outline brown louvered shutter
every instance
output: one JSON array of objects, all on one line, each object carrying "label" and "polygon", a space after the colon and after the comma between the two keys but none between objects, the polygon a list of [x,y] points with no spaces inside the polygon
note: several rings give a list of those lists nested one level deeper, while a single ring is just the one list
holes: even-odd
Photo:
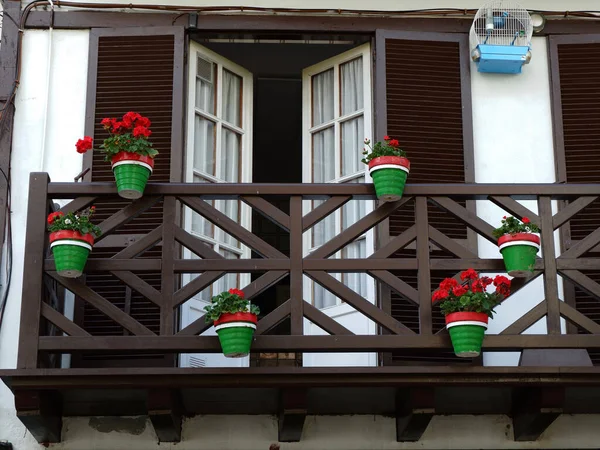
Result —
[{"label": "brown louvered shutter", "polygon": [[[400,141],[402,148],[406,150],[411,163],[409,183],[464,183],[473,181],[472,165],[465,164],[473,154],[471,117],[468,39],[466,35],[457,34],[405,33],[381,31],[377,33],[376,115],[378,140],[386,134]],[[451,238],[466,242],[467,228],[451,216],[433,205],[429,205],[429,224]],[[456,358],[452,352],[423,352],[418,355],[410,355],[397,351],[385,360],[393,364],[422,363],[430,364],[456,362],[471,363]],[[418,333],[419,325],[418,307],[396,293],[391,291],[391,315]],[[398,235],[414,224],[414,202],[410,202],[389,219],[389,233],[391,237]],[[403,271],[395,274],[417,289],[417,271]],[[444,327],[444,319],[437,307],[433,309],[433,331],[437,332]],[[444,277],[455,273],[431,273],[432,291]],[[415,257],[414,245],[396,253],[394,257]],[[445,258],[453,256],[433,247],[430,258]]]},{"label": "brown louvered shutter", "polygon": [[[135,29],[94,29],[91,33],[90,62],[86,133],[93,136],[97,147],[108,134],[99,123],[105,117],[118,117],[129,111],[134,111],[150,118],[152,132],[151,141],[160,154],[156,157],[151,182],[181,181],[182,143],[183,28]],[[109,273],[98,273],[85,276],[88,286],[158,335],[160,325],[159,307]],[[162,202],[158,204],[117,230],[103,242],[99,242],[90,257],[110,258],[130,242],[162,225]],[[173,358],[166,355],[131,354],[109,355],[83,355],[73,361],[74,365],[98,367],[103,366],[156,366],[173,364]],[[129,333],[94,307],[80,299],[77,303],[76,319],[85,330],[96,336],[124,335]],[[103,182],[114,182],[110,164],[104,160],[104,155],[97,151],[87,155],[83,165],[92,168],[87,180]],[[116,197],[96,203],[98,221],[105,220],[131,202]],[[161,291],[161,272],[136,274],[157,290]],[[138,257],[161,258],[161,246],[155,246]]]},{"label": "brown louvered shutter", "polygon": [[[557,167],[560,181],[571,183],[600,183],[600,62],[600,35],[590,36],[552,36],[550,40],[551,46],[551,58],[557,154]],[[566,250],[575,243],[586,237],[600,226],[600,201],[596,201],[574,217],[562,231],[563,246]],[[578,311],[600,324],[600,300],[567,281],[565,285],[565,300],[575,306]],[[588,276],[600,284],[600,271],[581,271]],[[600,351],[589,351],[594,365],[600,365]],[[587,258],[600,256],[597,252],[590,252],[582,256]],[[582,329],[574,332],[585,333]]]}]

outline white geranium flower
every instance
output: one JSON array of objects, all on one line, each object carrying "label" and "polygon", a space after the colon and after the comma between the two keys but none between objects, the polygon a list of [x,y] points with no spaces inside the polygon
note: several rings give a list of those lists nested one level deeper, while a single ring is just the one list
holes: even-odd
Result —
[{"label": "white geranium flower", "polygon": [[65,224],[69,225],[70,224],[73,222],[69,219],[66,219],[65,222]]}]

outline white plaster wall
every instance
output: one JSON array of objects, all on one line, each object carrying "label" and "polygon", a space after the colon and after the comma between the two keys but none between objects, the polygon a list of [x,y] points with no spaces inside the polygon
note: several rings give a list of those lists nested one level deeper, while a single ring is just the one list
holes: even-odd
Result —
[{"label": "white plaster wall", "polygon": [[[48,67],[49,31],[26,31],[23,42],[23,69],[21,83],[15,102],[16,107],[12,155],[12,189],[13,261],[12,282],[0,335],[0,368],[16,368],[23,262],[26,257],[23,253],[29,178],[30,171],[48,171],[53,181],[71,181],[81,170],[81,155],[76,153],[74,144],[83,134],[84,126],[89,38],[89,32],[82,31],[54,31],[52,38],[52,59],[50,75],[50,93],[47,111],[47,121],[45,161],[41,161],[43,141],[43,121],[46,105],[46,86]],[[34,448],[31,437],[15,417],[13,396],[4,384],[0,382],[0,439],[18,440],[24,444],[17,448],[27,449]]]},{"label": "white plaster wall", "polygon": [[[54,450],[228,450],[363,450],[440,449],[535,449],[598,448],[600,430],[597,426],[600,415],[564,415],[559,417],[536,442],[514,442],[511,420],[506,416],[435,416],[419,442],[413,443],[398,443],[395,439],[395,420],[389,417],[360,415],[356,416],[308,416],[304,426],[302,441],[298,443],[277,443],[277,419],[270,416],[199,416],[185,421],[182,430],[182,443],[156,443],[157,438],[149,421],[129,432],[104,430],[99,432],[97,426],[89,425],[99,419],[81,418],[65,418],[63,425],[63,443],[48,446]],[[15,427],[10,438],[15,450],[41,450],[45,447],[34,442],[29,434],[24,435],[24,427]]]},{"label": "white plaster wall", "polygon": [[[188,7],[193,6],[213,6],[217,5],[230,6],[252,6],[285,8],[316,9],[330,8],[334,9],[379,10],[399,11],[404,10],[438,8],[459,8],[476,9],[482,6],[487,0],[418,0],[398,0],[394,1],[384,0],[372,0],[367,4],[360,0],[329,0],[325,3],[321,0],[222,0],[218,1],[204,0],[175,0],[171,1],[161,0],[107,0],[106,3],[129,5],[175,5]],[[519,2],[522,6],[531,10],[551,10],[555,11],[598,10],[598,0],[520,0]],[[70,0],[80,3],[91,3],[91,0]],[[22,0],[23,5],[29,4],[31,0]],[[97,0],[94,3],[105,3]]]}]

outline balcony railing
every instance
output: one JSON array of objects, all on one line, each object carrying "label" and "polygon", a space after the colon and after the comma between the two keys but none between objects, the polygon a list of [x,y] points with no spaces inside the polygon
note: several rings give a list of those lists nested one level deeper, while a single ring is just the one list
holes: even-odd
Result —
[{"label": "balcony railing", "polygon": [[[543,276],[543,300],[497,334],[486,334],[483,351],[520,351],[526,349],[600,349],[600,325],[559,298],[559,274],[588,292],[600,297],[600,286],[581,271],[600,270],[600,259],[585,255],[600,243],[600,227],[558,256],[553,233],[600,196],[600,185],[536,184],[438,184],[408,185],[403,200],[380,205],[307,256],[303,249],[303,233],[352,199],[375,200],[372,184],[148,184],[144,197],[125,206],[99,224],[103,232],[97,243],[110,239],[124,225],[161,201],[163,210],[162,224],[110,258],[94,257],[87,262],[86,273],[111,273],[160,308],[160,325],[157,333],[88,287],[83,279],[68,279],[58,276],[48,247],[46,217],[50,200],[72,199],[61,211],[74,211],[117,194],[113,183],[52,183],[45,173],[33,173],[30,180],[19,349],[17,369],[35,369],[46,366],[46,354],[99,354],[127,352],[178,354],[221,352],[217,336],[198,336],[210,327],[202,317],[180,330],[176,325],[177,312],[183,303],[227,273],[263,273],[243,290],[251,300],[284,277],[290,276],[290,299],[260,319],[252,347],[253,352],[370,352],[452,350],[448,335],[443,331],[436,332],[432,325],[431,274],[442,271],[457,272],[471,267],[482,272],[504,272],[503,261],[498,258],[483,258],[430,225],[431,207],[445,212],[487,241],[494,243],[493,226],[476,215],[464,202],[470,200],[490,201],[517,217],[528,216],[541,225],[542,251],[531,278],[515,284],[515,291],[533,279]],[[418,306],[419,332],[395,319],[386,308],[368,301],[330,274],[366,272],[379,283]],[[45,289],[55,282],[107,316],[128,332],[118,336],[94,336],[52,306]],[[290,250],[287,256],[203,200],[238,199],[289,232]],[[309,303],[302,286],[304,274],[374,322],[381,332],[373,335],[357,335]],[[253,250],[260,258],[227,260],[180,227],[181,207],[186,206]],[[414,206],[414,225],[382,243],[374,254],[364,259],[329,258],[348,244],[409,204]],[[161,290],[155,289],[139,276],[149,272],[161,272]],[[289,215],[264,199],[274,195],[289,199]],[[526,329],[545,317],[548,334],[522,334]],[[292,331],[286,335],[265,334],[289,317]],[[326,331],[328,335],[304,335],[304,318]],[[561,317],[581,330],[586,334],[561,334]],[[416,289],[401,278],[402,271],[418,270]],[[159,242],[163,242],[160,257],[137,257]],[[304,200],[321,200],[320,206],[303,215]],[[180,275],[187,273],[202,273],[190,283],[180,287]],[[396,252],[411,245],[416,257],[392,257]],[[516,200],[537,200],[537,215]],[[180,250],[184,247],[199,255],[200,259],[183,259]],[[553,200],[567,200],[566,206],[553,215]],[[432,243],[448,255],[437,259],[430,251]],[[64,333],[47,333],[49,323]]]}]

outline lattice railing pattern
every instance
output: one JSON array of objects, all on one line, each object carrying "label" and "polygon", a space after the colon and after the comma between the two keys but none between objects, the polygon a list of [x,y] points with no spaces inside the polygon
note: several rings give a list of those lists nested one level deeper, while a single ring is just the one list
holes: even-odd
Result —
[{"label": "lattice railing pattern", "polygon": [[[600,227],[558,256],[553,233],[600,196],[600,185],[434,185],[408,185],[403,199],[394,203],[384,203],[308,255],[303,255],[302,234],[352,199],[375,199],[371,184],[300,184],[278,185],[246,184],[149,184],[144,197],[127,205],[100,224],[103,234],[97,242],[110,238],[113,232],[161,200],[165,211],[161,225],[110,258],[90,258],[85,272],[108,272],[160,308],[160,333],[156,333],[88,287],[83,279],[67,279],[57,276],[48,248],[45,227],[48,202],[54,199],[73,199],[61,209],[68,212],[91,205],[95,200],[117,194],[113,183],[51,183],[46,173],[32,173],[30,181],[21,322],[18,367],[23,369],[40,367],[40,354],[123,352],[205,353],[221,351],[216,336],[198,336],[210,327],[202,317],[180,330],[176,326],[177,308],[227,273],[259,272],[263,274],[243,289],[250,300],[286,277],[290,277],[290,298],[260,320],[252,350],[259,352],[349,352],[438,349],[452,348],[446,332],[432,332],[431,274],[437,271],[457,272],[472,267],[483,272],[504,272],[503,260],[479,258],[475,252],[428,224],[428,204],[435,205],[493,244],[493,226],[462,205],[464,200],[487,200],[516,217],[527,216],[541,225],[542,254],[530,279],[515,281],[513,292],[543,275],[543,300],[497,335],[488,335],[484,343],[485,351],[508,351],[535,348],[600,348],[600,325],[559,298],[558,276],[565,277],[600,300],[600,286],[580,271],[600,269],[600,259],[587,256],[600,242]],[[364,272],[419,307],[419,330],[418,334],[330,274],[342,272]],[[44,290],[50,278],[127,330],[124,336],[92,336],[48,302]],[[376,323],[383,332],[376,335],[357,335],[306,301],[302,281],[304,274]],[[206,202],[211,199],[239,199],[290,233],[290,252],[287,256]],[[329,258],[338,251],[403,207],[414,199],[415,224],[402,233],[382,243],[372,256],[361,259]],[[180,211],[185,205],[252,249],[261,258],[247,259],[226,259],[179,226]],[[263,198],[268,195],[289,196],[289,215]],[[545,316],[548,333],[543,335],[521,334]],[[265,334],[288,317],[292,326],[290,335]],[[161,272],[160,292],[139,276],[146,272]],[[560,334],[562,317],[589,334]],[[330,334],[316,336],[303,334],[305,318]],[[398,274],[403,270],[418,270],[417,288],[406,283]],[[39,332],[42,318],[67,334],[59,336]],[[163,246],[160,258],[143,258],[138,256],[159,243]],[[393,253],[410,246],[415,249],[416,258],[392,258]],[[303,214],[303,200],[326,200],[311,212]],[[430,257],[432,244],[453,256],[444,259]],[[184,286],[179,285],[181,273],[201,274]],[[537,215],[516,200],[537,200]],[[553,215],[552,200],[568,200],[568,205]],[[191,249],[200,259],[181,259],[181,248]]]}]

